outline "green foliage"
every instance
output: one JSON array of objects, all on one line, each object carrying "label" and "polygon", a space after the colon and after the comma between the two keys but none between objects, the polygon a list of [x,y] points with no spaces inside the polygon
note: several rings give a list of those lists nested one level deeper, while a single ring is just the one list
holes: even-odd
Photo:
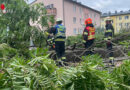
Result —
[{"label": "green foliage", "polygon": [[[15,90],[20,89],[28,88],[28,90],[42,90],[44,87],[44,89],[48,88],[48,89],[52,87],[54,85],[51,85],[55,79],[55,77],[51,77],[51,75],[55,70],[56,65],[55,65],[54,61],[51,60],[47,58],[48,56],[37,57],[31,60],[32,61],[28,60],[23,60],[25,59],[21,57],[17,57],[17,56],[13,58],[8,62],[6,62],[8,66],[8,67],[6,66],[2,69],[0,69],[0,87],[1,89],[4,88],[17,89]],[[48,86],[45,85],[47,84]],[[4,62],[3,64],[5,64]]]},{"label": "green foliage", "polygon": [[6,44],[4,43],[5,44],[0,44],[0,58],[10,58],[16,55],[17,51],[16,53],[16,50],[10,47]]},{"label": "green foliage", "polygon": [[6,7],[6,12],[8,13],[4,14],[0,13],[0,43],[6,43],[10,45],[12,47],[16,49],[19,49],[23,54],[28,52],[27,49],[29,48],[30,44],[30,38],[32,38],[33,43],[34,41],[35,46],[40,47],[44,47],[46,43],[45,41],[44,34],[43,29],[42,31],[39,27],[31,26],[30,22],[31,23],[35,23],[42,26],[42,27],[47,28],[48,28],[48,22],[54,22],[52,15],[51,17],[46,15],[46,9],[45,9],[43,4],[39,4],[31,5],[31,6],[26,3],[25,0],[2,0],[0,3],[4,3]]},{"label": "green foliage", "polygon": [[130,56],[130,51],[128,51],[128,56]]},{"label": "green foliage", "polygon": [[[130,30],[128,29],[126,29],[126,31],[119,33],[115,35],[114,34],[114,38],[119,38],[120,36],[120,40],[114,42],[118,42],[118,43],[122,41],[129,40],[130,40],[130,36],[129,33],[130,35]],[[126,38],[126,36],[127,36],[127,37]]]},{"label": "green foliage", "polygon": [[83,35],[78,35],[76,36],[71,36],[67,37],[66,44],[67,46],[74,45],[75,43],[79,43],[77,44],[82,43],[82,39],[83,41],[82,36]]},{"label": "green foliage", "polygon": [[[5,14],[1,14],[0,19],[0,43],[7,43],[7,44],[2,44],[0,44],[0,90],[129,90],[130,88],[130,62],[129,60],[124,62],[121,66],[116,68],[110,73],[109,71],[105,70],[104,69],[104,65],[102,59],[97,55],[82,57],[83,61],[78,65],[75,67],[57,67],[55,63],[55,61],[50,59],[48,54],[47,53],[48,49],[42,49],[41,47],[45,46],[45,41],[44,32],[37,27],[29,25],[31,21],[40,25],[45,28],[45,27],[48,28],[48,21],[51,21],[53,25],[54,23],[54,17],[52,16],[50,17],[46,16],[46,11],[43,4],[38,4],[30,6],[23,0],[1,0],[0,3],[4,3],[7,7],[6,6],[7,13]],[[67,38],[67,45],[74,45],[75,42],[80,43],[82,43],[82,37],[83,36],[80,35],[76,36],[72,36]],[[101,29],[97,29],[96,32],[96,42],[98,42],[102,40],[104,36],[103,34],[103,30]],[[29,51],[30,38],[31,38],[35,45],[39,47],[40,47],[40,48],[35,49]],[[124,42],[120,44],[124,44],[128,47],[130,45],[126,42]],[[12,47],[10,47],[7,45],[8,43]],[[129,51],[128,54],[129,56]]]},{"label": "green foliage", "polygon": [[99,67],[104,67],[104,65],[102,61],[104,60],[102,59],[101,59],[99,55],[95,54],[97,55],[84,56],[82,58],[84,62],[91,66],[96,65],[101,66]]},{"label": "green foliage", "polygon": [[[39,48],[29,51],[31,58],[27,59],[24,57],[17,55],[9,59],[5,58],[6,59],[0,59],[0,89],[6,89],[11,90],[9,89],[16,90],[65,90],[129,90],[130,80],[130,62],[129,60],[124,62],[121,66],[114,69],[111,73],[108,71],[104,69],[104,65],[102,60],[99,55],[95,55],[84,57],[82,57],[83,61],[78,65],[75,67],[57,67],[54,60],[52,60],[48,58],[47,49],[43,50]],[[6,57],[6,55],[10,54],[10,53],[15,51],[15,49],[9,47],[5,44],[1,44],[3,45],[0,45],[1,49],[2,50],[6,51],[4,55],[2,56]]]},{"label": "green foliage", "polygon": [[[79,44],[80,43],[84,43],[82,42],[83,40],[83,39],[82,35],[79,35],[75,36],[71,36],[67,37],[66,44],[67,46],[74,45],[75,42]],[[104,33],[103,29],[99,28],[96,28],[96,32],[95,37],[95,39],[96,37],[95,42],[99,42],[103,40],[104,38]],[[98,44],[100,45],[96,45],[96,47],[102,47],[106,45],[103,44]]]},{"label": "green foliage", "polygon": [[17,51],[14,49],[10,47],[6,44],[0,44],[0,69],[3,67],[5,67],[3,63],[7,64],[9,64],[4,62],[9,62],[9,60],[17,54]]},{"label": "green foliage", "polygon": [[130,32],[130,30],[129,32],[130,28],[122,28],[119,32],[119,34],[123,33],[127,33]]},{"label": "green foliage", "polygon": [[112,73],[112,76],[116,78],[117,82],[117,84],[119,87],[119,89],[117,90],[130,90],[130,60],[126,60],[120,67],[114,69]]},{"label": "green foliage", "polygon": [[120,45],[122,45],[127,48],[130,46],[130,41],[124,40],[126,41],[119,42]]},{"label": "green foliage", "polygon": [[83,65],[81,66],[76,67],[73,71],[75,70],[76,71],[74,75],[75,76],[72,76],[70,80],[72,81],[65,86],[67,90],[69,90],[69,88],[71,88],[70,90],[103,90],[105,89],[105,85],[101,77],[100,78],[101,74],[101,73],[104,74],[105,72],[104,73],[97,70],[95,68],[97,67],[95,66],[88,67],[87,64],[83,63],[85,64],[81,64]]}]

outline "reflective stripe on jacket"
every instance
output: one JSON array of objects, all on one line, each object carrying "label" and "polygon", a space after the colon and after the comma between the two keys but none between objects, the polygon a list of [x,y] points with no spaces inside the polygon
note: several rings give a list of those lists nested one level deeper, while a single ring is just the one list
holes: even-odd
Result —
[{"label": "reflective stripe on jacket", "polygon": [[113,35],[113,31],[110,29],[109,29],[105,31],[105,39],[112,39]]},{"label": "reflective stripe on jacket", "polygon": [[88,27],[90,26],[86,27],[86,29],[88,32],[88,40],[91,40],[95,39],[95,28],[93,27]]},{"label": "reflective stripe on jacket", "polygon": [[66,31],[64,26],[62,25],[56,25],[55,28],[56,28],[55,41],[64,41],[66,37],[65,33]]}]

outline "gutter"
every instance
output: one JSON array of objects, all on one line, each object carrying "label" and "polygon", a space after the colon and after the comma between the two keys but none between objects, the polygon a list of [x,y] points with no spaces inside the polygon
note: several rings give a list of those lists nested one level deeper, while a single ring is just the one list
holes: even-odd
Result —
[{"label": "gutter", "polygon": [[65,27],[65,9],[64,4],[64,0],[63,1],[63,15],[64,25]]}]

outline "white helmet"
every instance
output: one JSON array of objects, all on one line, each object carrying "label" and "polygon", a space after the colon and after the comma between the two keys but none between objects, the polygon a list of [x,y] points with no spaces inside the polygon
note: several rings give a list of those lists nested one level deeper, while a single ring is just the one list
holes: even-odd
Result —
[{"label": "white helmet", "polygon": [[111,17],[106,17],[106,21],[112,21]]},{"label": "white helmet", "polygon": [[56,22],[63,21],[61,18],[58,18],[57,17]]}]

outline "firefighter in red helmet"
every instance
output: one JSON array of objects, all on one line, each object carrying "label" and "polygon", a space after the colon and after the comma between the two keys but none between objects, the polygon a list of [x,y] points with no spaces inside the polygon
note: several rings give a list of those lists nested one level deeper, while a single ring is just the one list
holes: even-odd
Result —
[{"label": "firefighter in red helmet", "polygon": [[[83,32],[83,40],[85,47],[85,48],[89,48],[94,42],[95,36],[95,30],[94,26],[92,22],[92,20],[93,19],[89,18],[85,20],[85,24],[86,26]],[[90,52],[89,54],[91,54]]]}]

